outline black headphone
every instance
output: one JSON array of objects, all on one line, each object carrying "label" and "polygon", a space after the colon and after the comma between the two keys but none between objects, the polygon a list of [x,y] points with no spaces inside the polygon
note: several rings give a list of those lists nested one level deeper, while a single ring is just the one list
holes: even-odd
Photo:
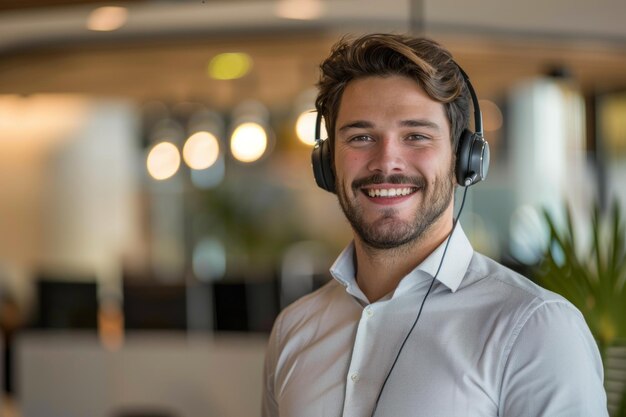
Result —
[{"label": "black headphone", "polygon": [[[458,184],[467,187],[485,179],[488,172],[490,156],[489,146],[483,135],[482,115],[477,96],[468,76],[460,66],[456,64],[466,84],[472,100],[474,113],[474,125],[476,132],[464,129],[457,143],[455,174]],[[329,141],[321,138],[321,132],[322,114],[318,111],[316,119],[315,134],[316,143],[312,152],[312,164],[315,181],[320,188],[335,194],[335,178]]]}]

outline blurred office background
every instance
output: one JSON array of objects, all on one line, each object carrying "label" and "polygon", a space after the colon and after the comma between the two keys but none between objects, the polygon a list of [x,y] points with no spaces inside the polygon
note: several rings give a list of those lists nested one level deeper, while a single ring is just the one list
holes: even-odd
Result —
[{"label": "blurred office background", "polygon": [[0,282],[4,393],[0,400],[1,415],[33,417],[259,416],[263,354],[269,330],[279,309],[329,280],[328,267],[351,236],[333,195],[316,188],[309,168],[313,135],[312,108],[319,64],[340,35],[380,31],[409,32],[431,36],[449,48],[470,76],[480,98],[493,161],[488,181],[471,189],[462,222],[476,249],[523,272],[539,262],[549,236],[539,210],[545,208],[559,218],[566,203],[572,208],[574,222],[585,228],[594,204],[604,211],[615,199],[626,207],[626,4],[619,0],[524,2],[425,0],[131,0],[110,3],[88,0],[0,0]]}]

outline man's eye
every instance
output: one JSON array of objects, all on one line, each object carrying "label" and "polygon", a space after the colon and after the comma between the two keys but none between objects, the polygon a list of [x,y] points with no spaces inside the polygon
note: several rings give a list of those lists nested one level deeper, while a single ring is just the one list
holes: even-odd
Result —
[{"label": "man's eye", "polygon": [[407,138],[408,141],[421,141],[429,139],[427,138],[429,137],[419,134],[412,134],[414,135],[409,135]]},{"label": "man's eye", "polygon": [[367,142],[372,140],[371,137],[364,135],[361,135],[353,137],[350,140],[350,142]]}]

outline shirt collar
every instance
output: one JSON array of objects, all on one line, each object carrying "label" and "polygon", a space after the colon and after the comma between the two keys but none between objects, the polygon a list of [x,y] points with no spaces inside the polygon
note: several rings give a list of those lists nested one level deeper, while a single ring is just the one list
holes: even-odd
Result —
[{"label": "shirt collar", "polygon": [[369,303],[366,296],[363,294],[356,281],[355,270],[355,253],[354,242],[352,241],[342,252],[330,268],[330,273],[339,283],[345,287],[347,292],[363,302]]},{"label": "shirt collar", "polygon": [[[400,281],[393,295],[399,295],[424,280],[424,274],[431,278],[435,276],[445,250],[445,258],[436,279],[454,292],[458,289],[461,283],[473,255],[473,249],[460,224],[458,224],[450,237],[450,242],[446,251],[447,239],[440,245],[420,264]],[[354,242],[351,242],[342,252],[330,268],[331,276],[345,287],[347,292],[357,298],[367,302],[367,299],[360,289],[356,281],[355,270]]]},{"label": "shirt collar", "polygon": [[441,264],[441,268],[437,276],[437,280],[446,286],[453,292],[459,288],[473,255],[473,249],[460,224],[458,224],[451,235],[447,250],[446,249],[447,239],[435,249],[416,269],[426,272],[432,278],[436,274],[445,252],[445,258]]}]

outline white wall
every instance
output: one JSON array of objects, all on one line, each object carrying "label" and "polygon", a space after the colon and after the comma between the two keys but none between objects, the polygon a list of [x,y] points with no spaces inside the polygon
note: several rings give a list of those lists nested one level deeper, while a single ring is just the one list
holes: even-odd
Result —
[{"label": "white wall", "polygon": [[138,141],[138,116],[133,105],[121,100],[88,99],[80,96],[56,95],[40,95],[31,97],[0,96],[0,285],[17,295],[22,304],[27,303],[33,280],[42,269],[52,269],[94,276],[115,290],[123,258],[140,258],[140,215],[138,203],[140,172]]},{"label": "white wall", "polygon": [[138,205],[141,169],[139,145],[138,115],[133,104],[122,101],[108,101],[98,100],[90,103],[82,128],[72,133],[69,140],[52,151],[44,163],[43,198],[41,207],[42,237],[40,263],[45,266],[57,267],[92,273],[105,284],[119,278],[122,257],[129,257],[140,244],[140,214]]}]

